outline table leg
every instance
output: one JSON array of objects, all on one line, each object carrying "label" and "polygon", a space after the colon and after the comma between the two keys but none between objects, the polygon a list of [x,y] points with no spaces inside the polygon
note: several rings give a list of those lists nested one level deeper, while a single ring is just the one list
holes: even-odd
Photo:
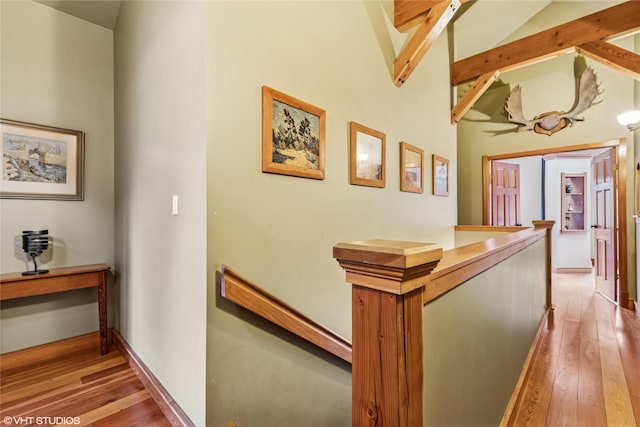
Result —
[{"label": "table leg", "polygon": [[107,302],[106,279],[106,272],[103,271],[99,276],[98,293],[99,316],[100,338],[100,352],[102,355],[107,354],[109,349],[108,340],[107,313]]}]

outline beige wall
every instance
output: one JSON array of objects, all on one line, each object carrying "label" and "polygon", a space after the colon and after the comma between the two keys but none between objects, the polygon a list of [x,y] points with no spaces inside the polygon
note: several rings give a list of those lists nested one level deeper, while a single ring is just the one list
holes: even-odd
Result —
[{"label": "beige wall", "polygon": [[[0,200],[0,264],[2,273],[27,270],[26,258],[16,240],[24,229],[47,228],[53,240],[52,247],[39,258],[47,268],[96,263],[114,264],[114,216],[113,150],[114,144],[113,91],[113,47],[111,31],[34,2],[1,1],[0,6],[0,65],[0,117],[14,120],[85,131],[85,201]],[[0,313],[2,334],[0,351],[4,352],[98,330],[96,290],[81,290],[58,295],[35,297],[3,302]],[[112,309],[110,323],[114,324]]]},{"label": "beige wall", "polygon": [[[387,2],[272,2],[211,2],[209,10],[207,114],[208,124],[208,251],[209,255],[208,356],[208,424],[216,426],[232,420],[247,426],[270,425],[350,425],[350,368],[287,342],[250,315],[221,301],[212,278],[223,263],[315,320],[346,337],[351,338],[351,290],[331,252],[336,242],[375,238],[437,242],[448,248],[454,246],[455,202],[455,128],[449,121],[448,47],[446,37],[441,37],[402,89],[394,86],[390,72],[394,54],[392,40],[398,35],[388,27]],[[261,88],[263,84],[326,110],[326,179],[321,181],[261,173]],[[348,185],[349,121],[354,121],[387,134],[387,181],[385,189]],[[427,178],[425,194],[399,192],[399,141],[404,141],[425,149]],[[453,168],[450,197],[431,196],[431,154],[449,157]]]},{"label": "beige wall", "polygon": [[[522,102],[524,115],[531,118],[544,112],[571,109],[575,96],[574,55],[567,55],[502,74],[498,82],[492,86],[458,125],[458,216],[460,224],[482,224],[482,156],[541,149],[549,147],[568,146],[626,138],[627,144],[627,170],[631,173],[635,168],[633,135],[617,123],[616,115],[634,108],[634,79],[590,59],[586,59],[586,64],[594,69],[604,92],[598,97],[602,102],[590,108],[582,116],[586,119],[549,136],[538,134],[531,131],[513,132],[518,125],[506,122],[504,106],[510,88],[519,83],[522,87]],[[549,5],[508,40],[513,40],[610,6],[612,2],[557,2]],[[635,238],[632,220],[634,193],[633,179],[628,181],[626,198],[627,202],[628,242],[629,288],[632,296],[635,286]],[[614,42],[625,49],[638,52],[632,36]]]},{"label": "beige wall", "polygon": [[[204,425],[205,413],[206,243],[206,153],[204,79],[205,10],[202,2],[123,2],[114,35],[115,52],[116,160],[116,267],[119,277],[121,334],[196,425]],[[178,215],[172,215],[172,195],[179,195]]]},{"label": "beige wall", "polygon": [[426,305],[424,313],[424,388],[423,405],[425,426],[495,426],[499,425],[513,391],[534,338],[545,313],[546,296],[545,287],[545,267],[546,241],[541,239],[500,263],[470,279],[463,284]]}]

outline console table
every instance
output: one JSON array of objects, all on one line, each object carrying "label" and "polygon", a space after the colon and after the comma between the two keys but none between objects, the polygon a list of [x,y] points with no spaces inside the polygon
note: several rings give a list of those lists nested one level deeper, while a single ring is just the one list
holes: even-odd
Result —
[{"label": "console table", "polygon": [[100,351],[104,356],[108,351],[106,272],[111,268],[105,264],[88,265],[50,269],[48,273],[36,275],[24,276],[20,273],[8,273],[0,275],[0,301],[24,297],[47,294],[92,287],[97,287],[98,293],[99,322],[100,332]]}]

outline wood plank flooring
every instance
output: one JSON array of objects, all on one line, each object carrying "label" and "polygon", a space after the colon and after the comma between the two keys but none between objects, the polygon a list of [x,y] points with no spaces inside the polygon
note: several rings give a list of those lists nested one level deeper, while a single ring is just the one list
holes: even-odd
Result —
[{"label": "wood plank flooring", "polygon": [[588,427],[640,427],[640,313],[620,308],[594,290],[595,281],[592,274],[555,274],[553,278],[553,302],[556,309],[542,331],[538,351],[533,360],[528,377],[523,387],[522,397],[514,409],[511,426],[555,427],[563,426]]},{"label": "wood plank flooring", "polygon": [[[530,373],[523,387],[522,397],[516,404],[510,426],[552,427],[566,426],[575,427],[640,427],[640,313],[619,308],[594,290],[594,276],[581,274],[556,274],[553,279],[554,313],[541,332],[538,352],[534,357]],[[59,424],[105,426],[170,426],[169,422],[117,349],[113,348],[107,355],[100,356],[97,333],[41,346],[0,355],[0,425],[13,426]]]},{"label": "wood plank flooring", "polygon": [[0,425],[9,426],[45,425],[120,426],[167,426],[171,425],[118,350],[113,346],[108,354],[101,356],[99,350],[99,335],[95,333],[0,355]]}]

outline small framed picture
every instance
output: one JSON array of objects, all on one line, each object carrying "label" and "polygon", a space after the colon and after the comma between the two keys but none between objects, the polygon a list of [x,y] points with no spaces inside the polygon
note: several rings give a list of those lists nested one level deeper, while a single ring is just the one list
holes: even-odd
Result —
[{"label": "small framed picture", "polygon": [[401,160],[400,169],[400,190],[405,192],[422,193],[424,192],[424,150],[404,142],[400,142],[400,162]]},{"label": "small framed picture", "polygon": [[266,86],[262,86],[262,172],[316,179],[325,179],[325,110],[314,106]]},{"label": "small framed picture", "polygon": [[354,122],[350,122],[350,184],[383,188],[385,185],[385,162],[386,138],[385,134]]},{"label": "small framed picture", "polygon": [[443,157],[436,155],[432,155],[433,185],[433,195],[444,196],[449,196],[449,160]]},{"label": "small framed picture", "polygon": [[0,198],[11,199],[67,200],[83,200],[84,148],[84,132],[4,119],[0,119],[0,130],[2,162],[2,179],[0,187]]}]

